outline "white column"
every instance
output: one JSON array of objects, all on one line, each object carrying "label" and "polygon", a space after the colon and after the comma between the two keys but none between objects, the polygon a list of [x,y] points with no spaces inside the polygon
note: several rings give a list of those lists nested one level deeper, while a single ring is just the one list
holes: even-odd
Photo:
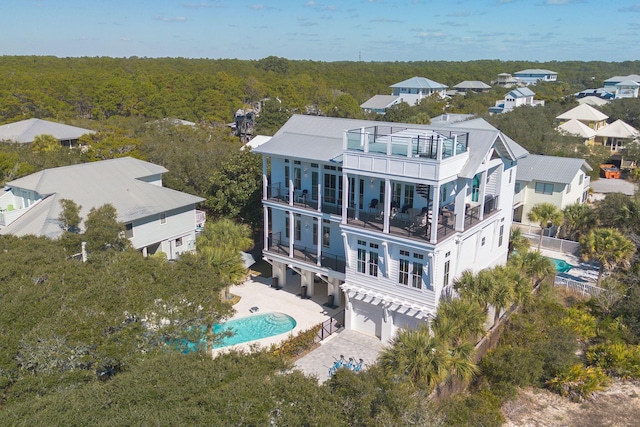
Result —
[{"label": "white column", "polygon": [[289,228],[289,257],[293,259],[294,249],[295,235],[295,231],[294,227],[295,227],[294,215],[292,212],[288,212]]},{"label": "white column", "polygon": [[269,208],[265,206],[263,208],[263,225],[264,223],[263,229],[264,249],[269,249],[269,226],[268,228],[269,220]]},{"label": "white column", "polygon": [[391,208],[391,183],[389,179],[385,177],[385,198],[383,206],[384,215],[383,216],[383,233],[389,233],[389,219]]},{"label": "white column", "polygon": [[483,171],[481,175],[481,178],[479,192],[479,200],[480,204],[479,219],[482,220],[484,215],[485,196],[486,192],[486,183],[487,171]]},{"label": "white column", "polygon": [[468,183],[466,179],[458,179],[457,184],[457,192],[455,198],[455,227],[456,231],[464,231],[464,222],[466,211],[466,205],[465,203],[468,186]]},{"label": "white column", "polygon": [[437,234],[439,218],[440,210],[439,204],[440,202],[440,185],[434,186],[432,208],[433,218],[432,223],[430,227],[430,242],[435,244],[437,241]]},{"label": "white column", "polygon": [[[262,160],[263,178],[263,200],[267,200],[268,194],[268,188],[267,161],[267,157],[263,156]],[[266,225],[268,223],[265,223],[265,227]]]},{"label": "white column", "polygon": [[342,211],[341,216],[342,214],[341,223],[343,224],[347,224],[348,209],[349,199],[349,183],[348,176],[343,170],[342,181]]}]

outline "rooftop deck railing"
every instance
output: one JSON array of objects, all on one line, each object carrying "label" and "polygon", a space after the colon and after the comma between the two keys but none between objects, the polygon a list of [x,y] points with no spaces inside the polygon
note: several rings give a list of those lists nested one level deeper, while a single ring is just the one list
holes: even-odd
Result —
[{"label": "rooftop deck railing", "polygon": [[443,159],[463,153],[468,150],[469,133],[465,132],[421,130],[402,127],[374,126],[361,129],[346,131],[346,149],[356,151],[408,157],[417,157],[433,159]]}]

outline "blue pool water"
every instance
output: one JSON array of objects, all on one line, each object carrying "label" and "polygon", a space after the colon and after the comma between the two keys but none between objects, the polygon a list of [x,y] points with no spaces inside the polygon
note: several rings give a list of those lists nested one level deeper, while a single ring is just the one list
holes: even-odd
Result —
[{"label": "blue pool water", "polygon": [[296,327],[296,320],[284,313],[274,312],[259,314],[232,320],[219,324],[214,325],[213,333],[218,333],[231,331],[235,334],[226,338],[216,345],[215,348],[219,348],[265,338],[285,333]]},{"label": "blue pool water", "polygon": [[550,258],[554,264],[557,271],[561,273],[565,273],[572,269],[573,267],[572,265],[568,263],[564,260],[552,258]]},{"label": "blue pool water", "polygon": [[[219,324],[215,324],[213,328],[213,332],[218,334],[223,332],[230,331],[235,334],[225,338],[213,347],[219,348],[247,342],[278,335],[292,330],[296,325],[295,319],[283,313],[275,312],[268,312],[232,320]],[[188,353],[206,348],[208,340],[205,337],[195,342],[184,340],[168,343],[179,348],[182,353]],[[206,334],[206,327],[200,327],[203,334]]]}]

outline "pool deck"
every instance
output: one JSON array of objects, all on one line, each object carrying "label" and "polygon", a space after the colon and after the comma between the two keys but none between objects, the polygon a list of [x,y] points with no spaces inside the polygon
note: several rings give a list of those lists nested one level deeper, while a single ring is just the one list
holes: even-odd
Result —
[{"label": "pool deck", "polygon": [[[214,349],[213,356],[221,352],[232,350],[249,350],[256,345],[262,348],[268,347],[272,344],[277,344],[289,337],[323,322],[344,309],[344,307],[330,309],[323,305],[326,300],[326,285],[316,284],[316,294],[310,299],[302,299],[299,295],[300,289],[299,276],[288,277],[286,286],[279,290],[270,287],[272,278],[257,276],[251,276],[244,284],[231,288],[231,292],[242,299],[234,306],[236,313],[228,320],[269,312],[281,312],[293,317],[297,323],[296,327],[290,332],[271,337],[218,349]],[[306,375],[317,377],[320,383],[329,379],[329,370],[342,354],[347,360],[352,356],[356,361],[362,357],[364,363],[363,370],[374,363],[384,346],[379,338],[353,331],[342,329],[321,342],[319,346],[295,362],[294,369],[300,370]],[[258,311],[254,313],[250,311],[252,307],[259,307]]]},{"label": "pool deck", "polygon": [[[269,312],[282,312],[296,319],[296,326],[292,331],[271,337],[214,350],[214,357],[218,352],[232,349],[241,350],[248,350],[254,345],[261,347],[268,347],[273,344],[277,344],[289,337],[323,322],[342,310],[343,308],[330,309],[321,304],[327,300],[326,293],[326,287],[319,286],[313,298],[309,299],[303,299],[299,296],[300,290],[299,277],[288,277],[287,285],[279,290],[270,287],[272,279],[253,275],[240,286],[231,287],[231,293],[240,297],[240,301],[234,306],[236,313],[228,320]],[[258,307],[258,311],[254,313],[250,312],[252,307]]]},{"label": "pool deck", "polygon": [[579,257],[569,253],[554,251],[546,249],[541,249],[541,254],[550,258],[554,258],[565,261],[573,267],[568,272],[558,273],[560,275],[569,279],[593,284],[597,281],[598,273],[597,267],[591,266],[582,262]]}]

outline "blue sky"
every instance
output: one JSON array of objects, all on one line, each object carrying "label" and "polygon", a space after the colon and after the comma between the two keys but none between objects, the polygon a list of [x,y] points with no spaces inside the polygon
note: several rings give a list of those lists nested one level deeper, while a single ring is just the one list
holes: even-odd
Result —
[{"label": "blue sky", "polygon": [[323,61],[412,61],[435,60],[463,61],[482,59],[548,61],[583,60],[622,61],[640,59],[640,0],[330,0],[184,0],[3,0],[0,15],[0,55],[52,55],[62,57],[93,56],[130,57],[165,57],[258,59],[273,55],[297,60],[304,59]]}]

